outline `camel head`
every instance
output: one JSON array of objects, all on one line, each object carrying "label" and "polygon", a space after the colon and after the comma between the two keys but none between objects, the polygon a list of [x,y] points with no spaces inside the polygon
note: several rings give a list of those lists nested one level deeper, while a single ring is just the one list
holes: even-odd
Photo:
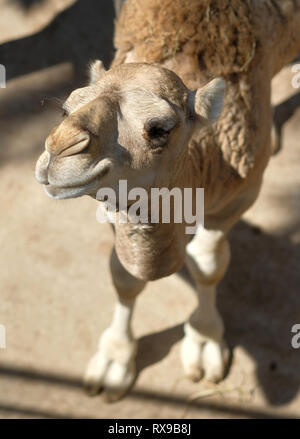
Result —
[{"label": "camel head", "polygon": [[177,75],[171,71],[157,65],[141,63],[123,64],[105,72],[100,60],[91,65],[90,82],[88,86],[73,91],[63,106],[65,117],[61,124],[54,128],[46,140],[45,148],[36,165],[36,178],[41,183],[49,196],[59,199],[90,195],[95,197],[100,187],[111,187],[117,191],[119,179],[128,180],[128,187],[142,187],[147,189],[172,185],[184,162],[187,152],[187,144],[195,127],[215,121],[221,112],[225,85],[222,79],[215,79],[204,87],[195,91],[189,91]]}]

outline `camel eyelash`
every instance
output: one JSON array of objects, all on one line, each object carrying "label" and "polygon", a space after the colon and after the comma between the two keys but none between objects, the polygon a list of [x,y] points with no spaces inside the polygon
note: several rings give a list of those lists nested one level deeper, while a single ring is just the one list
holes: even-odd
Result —
[{"label": "camel eyelash", "polygon": [[40,102],[41,106],[43,107],[47,106],[48,108],[49,104],[50,104],[52,108],[55,107],[61,109],[63,104],[63,101],[58,98],[54,97],[49,97],[45,96]]},{"label": "camel eyelash", "polygon": [[68,116],[68,112],[63,106],[61,109],[62,117],[64,118]]}]

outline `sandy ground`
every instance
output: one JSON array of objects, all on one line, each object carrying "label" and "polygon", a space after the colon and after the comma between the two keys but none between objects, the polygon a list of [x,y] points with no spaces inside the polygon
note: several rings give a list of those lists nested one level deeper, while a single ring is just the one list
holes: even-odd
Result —
[{"label": "sandy ground", "polygon": [[[64,99],[79,79],[72,72],[85,61],[88,47],[107,60],[111,55],[111,43],[107,44],[113,23],[112,10],[107,6],[100,28],[93,28],[98,34],[98,41],[79,46],[85,54],[69,57],[34,59],[36,35],[51,46],[61,29],[52,23],[40,31],[53,17],[57,9],[74,2],[53,2],[52,13],[48,2],[15,1],[14,6],[3,6],[0,21],[1,34],[0,59],[15,60],[8,67],[10,80],[6,89],[0,89],[0,172],[1,191],[0,240],[0,323],[7,328],[7,348],[0,350],[0,417],[60,417],[157,418],[300,417],[300,350],[291,348],[291,327],[300,321],[300,157],[299,153],[300,121],[300,98],[291,85],[292,72],[289,65],[275,79],[273,85],[273,102],[277,105],[275,115],[282,126],[283,150],[270,161],[260,199],[231,232],[232,262],[229,271],[219,287],[218,305],[225,320],[227,341],[233,350],[232,366],[225,380],[216,386],[203,382],[195,384],[183,378],[179,357],[179,349],[183,323],[195,305],[192,288],[184,276],[175,275],[149,284],[139,299],[135,312],[134,329],[139,341],[138,365],[139,375],[134,389],[126,398],[112,405],[104,402],[101,396],[90,398],[82,391],[81,378],[87,362],[95,349],[99,335],[109,324],[114,302],[114,295],[108,268],[108,260],[113,238],[109,226],[96,223],[96,202],[86,197],[63,202],[55,202],[46,196],[34,179],[34,165],[48,133],[61,118],[53,97]],[[22,15],[31,13],[29,3],[34,3],[34,14],[41,17],[43,8],[48,8],[47,23],[33,20],[31,32],[39,32],[30,39],[28,19],[21,19]],[[24,38],[29,38],[27,65],[21,65]],[[66,21],[82,2],[67,9]],[[10,31],[5,34],[7,16],[11,21]]]}]

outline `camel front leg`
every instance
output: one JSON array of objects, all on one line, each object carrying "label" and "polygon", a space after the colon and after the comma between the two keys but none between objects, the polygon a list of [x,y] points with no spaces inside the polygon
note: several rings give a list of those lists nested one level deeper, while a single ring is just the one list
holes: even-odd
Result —
[{"label": "camel front leg", "polygon": [[224,377],[229,356],[229,352],[223,339],[224,327],[222,319],[216,307],[216,285],[222,278],[225,273],[229,263],[230,257],[230,252],[228,243],[223,233],[219,231],[209,231],[202,228],[187,246],[186,251],[186,260],[188,268],[195,282],[198,302],[197,307],[184,327],[185,334],[181,349],[181,357],[185,373],[189,377],[194,381],[200,380],[204,374],[209,381],[217,382]]},{"label": "camel front leg", "polygon": [[113,249],[110,263],[112,279],[117,292],[118,298],[115,308],[111,325],[102,333],[99,341],[98,350],[89,363],[86,371],[84,380],[85,386],[89,394],[94,395],[100,391],[105,389],[105,396],[107,400],[112,401],[120,399],[128,390],[132,385],[136,376],[135,358],[137,350],[137,344],[132,334],[131,325],[132,315],[136,297],[142,290],[145,286],[145,282],[138,279],[129,274],[121,264],[114,249]]}]

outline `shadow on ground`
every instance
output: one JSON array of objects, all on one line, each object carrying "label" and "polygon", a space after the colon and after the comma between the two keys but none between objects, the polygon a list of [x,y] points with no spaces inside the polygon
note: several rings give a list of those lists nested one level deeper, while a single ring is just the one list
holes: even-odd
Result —
[{"label": "shadow on ground", "polygon": [[[292,234],[300,229],[299,219],[295,219],[291,226],[276,236],[267,233],[240,220],[230,234],[232,260],[228,273],[220,285],[218,305],[225,322],[227,340],[231,348],[241,345],[255,361],[258,384],[271,405],[280,406],[293,400],[299,390],[300,380],[299,376],[300,364],[299,352],[291,348],[291,327],[299,322],[300,297],[299,293],[300,277],[300,246],[293,243]],[[60,14],[42,32],[0,45],[0,61],[7,66],[7,80],[63,62],[71,62],[80,74],[84,71],[89,60],[100,56],[107,66],[113,57],[112,37],[113,33],[113,4],[111,0],[78,0],[75,4]],[[79,82],[62,79],[59,85],[47,86],[36,92],[29,98],[27,90],[0,101],[0,116],[15,123],[26,123],[41,111],[40,102],[45,96],[62,96]],[[178,325],[143,337],[139,340],[138,367],[139,373],[147,367],[162,360],[183,334],[182,325]],[[14,368],[3,363],[0,367],[0,374],[8,378],[34,380],[47,383],[81,388],[81,380],[58,376],[53,374]],[[280,134],[284,125],[300,105],[300,93],[277,105],[274,114],[275,123]],[[193,402],[194,407],[210,409],[216,413],[220,412],[253,417],[269,417],[262,411],[238,409],[227,403]],[[16,154],[10,148],[3,148],[3,141],[0,152],[1,164],[8,160],[36,160],[41,148],[41,143],[35,144],[30,148]],[[186,404],[186,400],[177,396],[145,390],[133,390],[127,397],[163,401],[172,404]],[[59,417],[57,413],[44,412],[19,406],[1,405],[0,409],[7,412],[14,411],[29,415],[48,417]],[[29,7],[39,0],[21,0],[24,6]],[[186,281],[191,282],[186,270],[182,270],[180,274]],[[49,133],[41,132],[41,140]],[[283,197],[278,203],[286,202]]]},{"label": "shadow on ground", "polygon": [[11,0],[12,3],[18,4],[23,8],[26,10],[31,10],[29,9],[36,5],[40,3],[44,3],[46,1],[44,0]]},{"label": "shadow on ground", "polygon": [[[134,389],[125,397],[130,400],[135,399],[142,401],[151,401],[155,403],[166,403],[172,406],[179,406],[186,409],[191,408],[195,408],[201,410],[210,410],[215,416],[227,414],[232,416],[236,416],[252,418],[270,418],[283,419],[288,417],[279,414],[273,415],[266,411],[248,406],[239,407],[228,402],[202,401],[189,401],[183,396],[176,395],[165,392],[158,392],[147,389]],[[4,376],[7,379],[19,380],[58,386],[82,390],[82,382],[80,378],[67,376],[58,375],[50,372],[42,372],[30,369],[18,368],[8,365],[2,364],[0,367],[0,376]],[[31,416],[47,418],[72,418],[83,417],[75,414],[61,413],[24,406],[21,404],[6,404],[0,403],[0,410],[7,413],[16,413],[27,416]],[[297,415],[289,414],[288,419],[297,418]]]},{"label": "shadow on ground", "polygon": [[[101,57],[104,64],[108,66],[113,56],[113,23],[114,17],[113,2],[109,0],[78,0],[75,4],[63,11],[47,26],[41,31],[27,37],[5,43],[0,46],[0,59],[2,64],[6,66],[7,80],[61,63],[72,62],[77,73],[82,77],[86,69],[87,64],[92,60]],[[33,0],[18,0],[25,6],[33,5]]]},{"label": "shadow on ground", "polygon": [[[300,368],[300,361],[299,352],[291,347],[291,327],[299,321],[300,297],[299,292],[300,272],[294,268],[300,265],[300,246],[291,243],[290,236],[293,228],[279,237],[269,235],[241,220],[230,233],[230,239],[232,254],[231,264],[225,278],[219,286],[218,307],[225,321],[226,333],[226,339],[231,349],[238,345],[243,347],[255,360],[258,384],[263,391],[271,405],[282,405],[292,400],[298,392],[300,384],[299,372]],[[138,372],[149,365],[161,361],[169,352],[172,346],[182,338],[183,333],[182,324],[160,332],[142,337],[139,341]],[[179,274],[193,286],[193,282],[185,268]],[[299,230],[300,223],[294,225],[295,230]]]},{"label": "shadow on ground", "polygon": [[274,123],[277,133],[280,146],[279,149],[281,148],[282,142],[282,132],[285,124],[288,120],[292,118],[292,117],[296,111],[300,106],[300,91],[281,103],[275,106],[273,110],[273,117]]},{"label": "shadow on ground", "polygon": [[[266,234],[259,229],[241,221],[231,233],[232,261],[226,277],[220,286],[219,306],[221,313],[224,317],[226,329],[226,337],[231,347],[240,345],[255,359],[257,380],[270,404],[275,405],[285,404],[293,399],[298,392],[300,383],[300,361],[299,352],[291,347],[291,327],[299,321],[300,297],[299,293],[300,273],[296,268],[300,262],[300,246],[293,244],[291,240],[292,228],[278,236]],[[299,222],[293,226],[299,231]]]}]

